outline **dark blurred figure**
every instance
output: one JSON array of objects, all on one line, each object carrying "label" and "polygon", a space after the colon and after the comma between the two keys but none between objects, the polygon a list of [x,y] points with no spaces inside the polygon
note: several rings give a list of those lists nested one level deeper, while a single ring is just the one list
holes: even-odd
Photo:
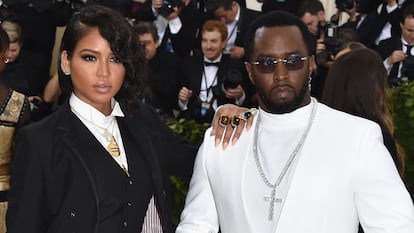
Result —
[{"label": "dark blurred figure", "polygon": [[225,23],[228,31],[227,42],[224,52],[230,54],[231,57],[235,59],[243,59],[245,55],[244,46],[244,38],[247,30],[250,24],[259,14],[258,12],[254,11],[241,7],[237,1],[231,0],[206,0],[206,8],[208,13],[212,14],[213,17]]},{"label": "dark blurred figure", "polygon": [[146,57],[148,60],[149,67],[148,84],[148,89],[146,94],[141,101],[151,104],[156,110],[164,121],[168,121],[175,118],[174,109],[177,105],[178,82],[177,78],[178,74],[179,62],[178,57],[173,53],[167,52],[159,48],[159,40],[156,27],[152,22],[138,22],[135,26],[139,39],[140,43],[145,47]]},{"label": "dark blurred figure", "polygon": [[276,10],[282,10],[295,14],[297,14],[298,10],[298,7],[301,0],[256,0],[259,2],[263,2],[262,8],[262,12],[266,12]]},{"label": "dark blurred figure", "polygon": [[332,22],[336,22],[337,25],[339,21],[339,16],[343,13],[349,14],[349,20],[340,27],[342,28],[350,28],[354,29],[357,33],[360,41],[370,48],[374,48],[375,44],[375,41],[378,36],[378,26],[379,15],[377,10],[379,6],[382,2],[382,0],[337,0],[335,1],[338,12],[331,20]]},{"label": "dark blurred figure", "polygon": [[3,0],[3,2],[8,8],[11,11],[16,15],[16,20],[20,25],[24,34],[23,42],[24,44],[24,52],[30,61],[31,70],[35,71],[34,76],[37,81],[34,84],[31,88],[35,90],[36,94],[41,94],[43,89],[50,77],[49,72],[55,39],[55,35],[57,23],[56,24],[55,0]]},{"label": "dark blurred figure", "polygon": [[382,4],[379,16],[375,28],[374,35],[376,35],[375,43],[374,47],[378,45],[380,41],[387,39],[393,36],[397,36],[401,35],[400,19],[401,15],[401,9],[399,5],[397,0],[384,0]]},{"label": "dark blurred figure", "polygon": [[410,3],[402,6],[402,17],[400,22],[401,36],[397,35],[380,42],[376,49],[382,57],[384,65],[387,71],[389,85],[392,87],[398,86],[402,83],[409,81],[414,80],[414,49],[413,51],[414,43],[414,3]]},{"label": "dark blurred figure", "polygon": [[138,21],[144,21],[153,22],[157,28],[160,43],[159,48],[169,52],[174,52],[180,58],[185,57],[192,54],[193,50],[196,45],[196,39],[198,30],[201,26],[202,18],[202,13],[197,8],[196,1],[190,0],[146,0],[141,6],[139,10],[132,16]]},{"label": "dark blurred figure", "polygon": [[[0,81],[0,157],[0,233],[6,233],[6,226],[5,219],[8,206],[8,193],[10,186],[9,181],[10,177],[9,173],[9,169],[12,159],[12,154],[14,143],[14,138],[16,131],[29,122],[30,116],[29,106],[27,97],[23,94],[16,91],[6,86]],[[0,26],[0,72],[3,70],[7,61],[6,55],[7,56],[9,44],[9,38],[5,31]]]}]

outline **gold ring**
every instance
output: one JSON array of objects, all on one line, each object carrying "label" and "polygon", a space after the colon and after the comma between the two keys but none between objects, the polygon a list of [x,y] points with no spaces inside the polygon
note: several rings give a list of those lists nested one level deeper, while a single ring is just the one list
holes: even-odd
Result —
[{"label": "gold ring", "polygon": [[231,126],[234,128],[238,126],[240,124],[240,120],[241,120],[238,116],[234,116],[231,122]]},{"label": "gold ring", "polygon": [[219,125],[224,128],[225,127],[230,123],[230,118],[226,115],[221,115],[219,118]]}]

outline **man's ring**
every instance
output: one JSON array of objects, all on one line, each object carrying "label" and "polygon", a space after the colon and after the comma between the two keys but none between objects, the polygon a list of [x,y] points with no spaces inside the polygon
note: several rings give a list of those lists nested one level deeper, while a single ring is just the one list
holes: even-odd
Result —
[{"label": "man's ring", "polygon": [[226,115],[221,115],[219,118],[219,125],[224,128],[225,127],[230,123],[230,118]]},{"label": "man's ring", "polygon": [[242,120],[247,121],[251,116],[256,114],[257,110],[258,109],[252,108],[250,109],[249,110],[249,111],[242,113],[239,114],[238,118],[240,118]]},{"label": "man's ring", "polygon": [[234,128],[238,126],[240,122],[241,119],[237,116],[234,116],[231,122],[231,126]]}]

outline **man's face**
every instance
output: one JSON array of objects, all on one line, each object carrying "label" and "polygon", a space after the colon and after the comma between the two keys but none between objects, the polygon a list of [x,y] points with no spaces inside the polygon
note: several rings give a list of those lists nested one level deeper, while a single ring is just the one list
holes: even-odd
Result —
[{"label": "man's face", "polygon": [[234,2],[233,2],[231,10],[226,10],[222,7],[220,7],[213,12],[215,17],[222,22],[226,24],[230,24],[231,23],[235,20],[237,13],[238,7],[236,3]]},{"label": "man's face", "polygon": [[205,57],[212,61],[213,61],[219,57],[226,45],[226,40],[223,41],[220,32],[216,30],[212,31],[207,31],[203,32],[201,45],[202,51]]},{"label": "man's face", "polygon": [[[247,71],[251,80],[256,86],[259,96],[259,104],[265,111],[273,113],[287,113],[307,104],[310,100],[308,85],[309,79],[314,62],[313,56],[308,56],[307,48],[299,28],[295,26],[285,26],[281,27],[265,27],[259,28],[256,32],[253,51],[250,61],[254,62],[256,61],[286,59],[294,60],[298,63],[287,65],[280,61],[275,65],[274,70],[270,69],[265,74],[259,65],[251,64],[246,64]],[[302,60],[296,59],[306,57]]]},{"label": "man's face", "polygon": [[414,44],[414,18],[410,16],[409,16],[405,18],[404,23],[400,25],[402,30],[402,37],[410,44]]},{"label": "man's face", "polygon": [[139,36],[139,40],[141,44],[141,45],[145,46],[145,55],[148,60],[150,60],[155,56],[158,45],[159,47],[158,41],[155,41],[151,33],[145,33],[140,35]]},{"label": "man's face", "polygon": [[301,19],[307,25],[308,29],[313,35],[317,35],[318,33],[319,20],[318,15],[313,15],[307,12],[307,13],[304,14]]}]

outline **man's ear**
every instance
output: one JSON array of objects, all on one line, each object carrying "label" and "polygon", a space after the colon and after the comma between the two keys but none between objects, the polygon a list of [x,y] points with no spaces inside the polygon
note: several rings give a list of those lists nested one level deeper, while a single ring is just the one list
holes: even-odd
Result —
[{"label": "man's ear", "polygon": [[245,65],[249,78],[253,85],[254,84],[255,86],[255,84],[252,74],[252,70],[251,72],[252,67],[251,64],[247,63],[245,63]]},{"label": "man's ear", "polygon": [[315,70],[317,69],[317,65],[315,60],[315,56],[313,55],[309,57],[308,60],[309,60],[308,65],[309,66],[308,69],[309,69],[311,73]]}]

